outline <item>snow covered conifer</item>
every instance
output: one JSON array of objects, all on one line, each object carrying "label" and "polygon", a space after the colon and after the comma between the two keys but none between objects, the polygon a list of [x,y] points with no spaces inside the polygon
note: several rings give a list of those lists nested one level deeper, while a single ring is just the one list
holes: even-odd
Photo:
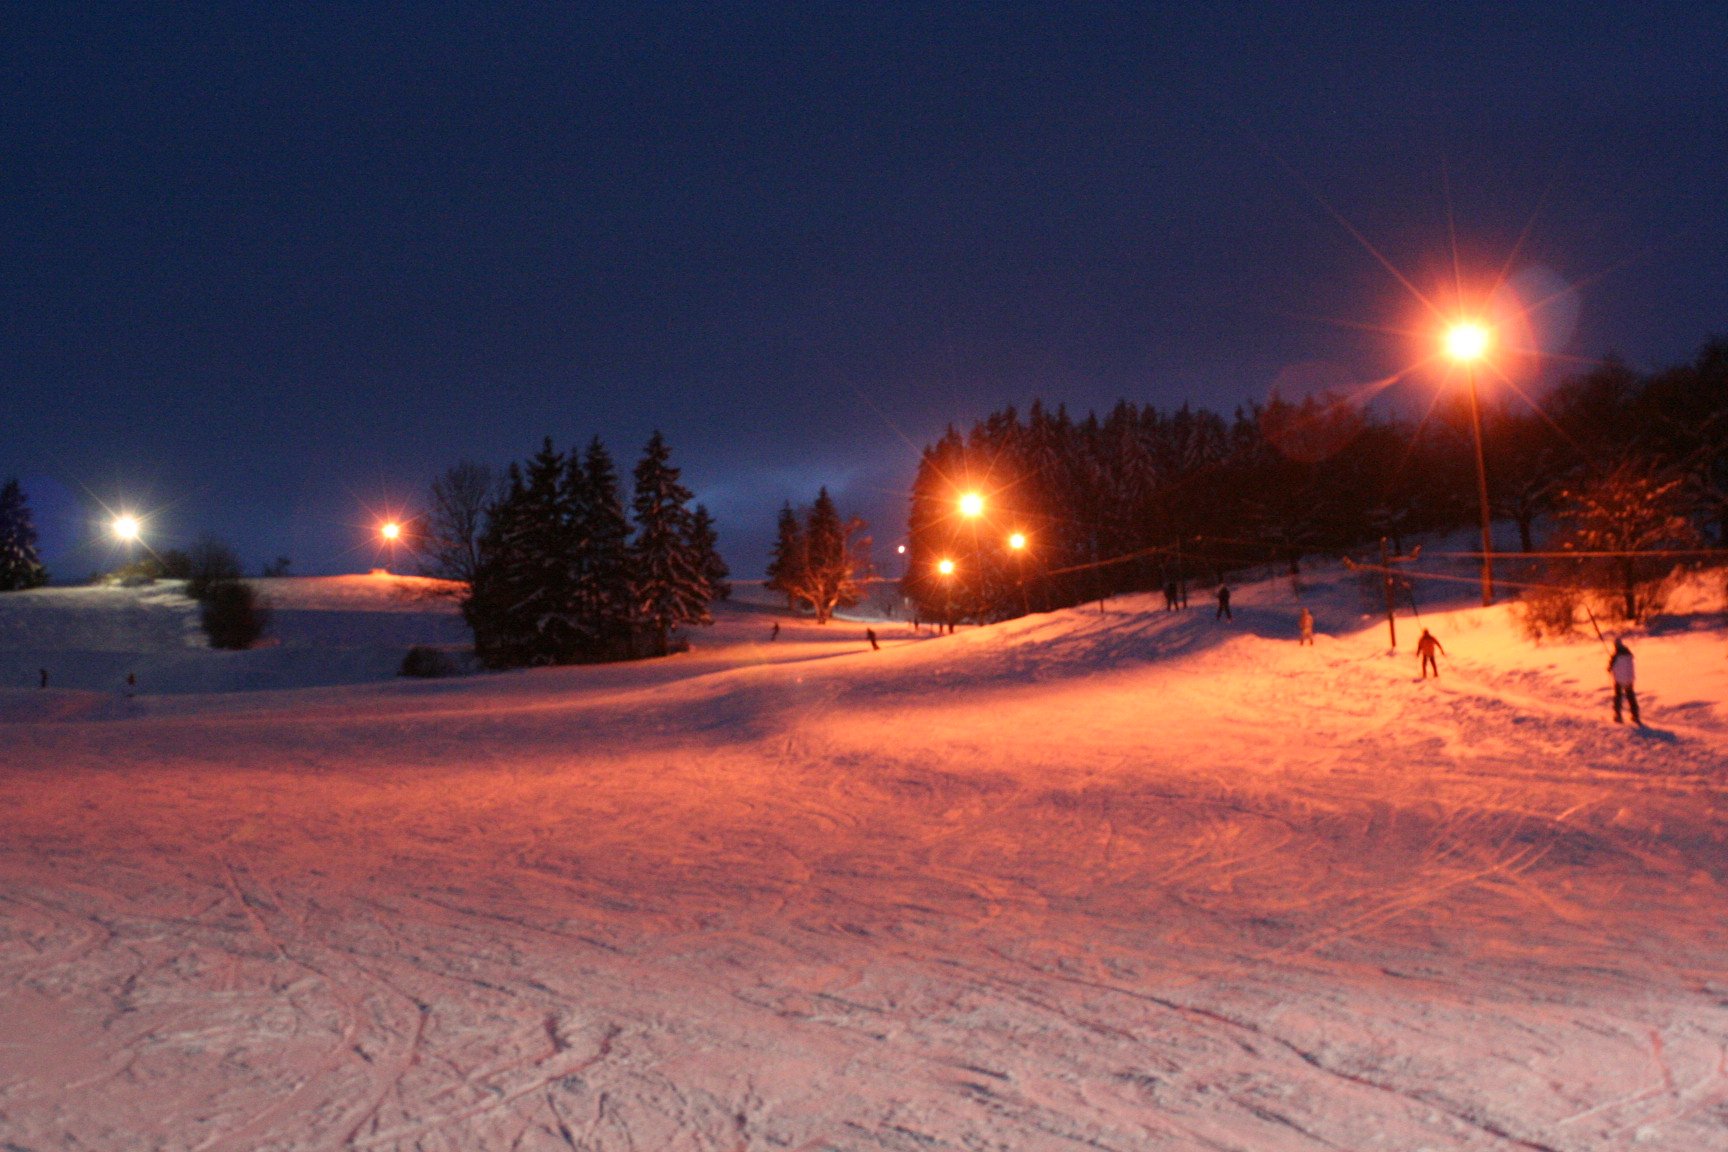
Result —
[{"label": "snow covered conifer", "polygon": [[701,572],[708,586],[709,600],[724,600],[730,597],[729,569],[717,550],[717,532],[713,518],[704,505],[697,504],[692,520],[691,539]]},{"label": "snow covered conifer", "polygon": [[680,625],[712,623],[709,611],[710,591],[691,541],[692,516],[686,506],[692,495],[679,481],[680,470],[672,466],[663,436],[656,430],[634,472],[635,487],[632,508],[636,529],[632,550],[636,610],[640,624],[649,632],[655,653],[662,656],[669,651],[671,632]]},{"label": "snow covered conifer", "polygon": [[524,471],[512,464],[506,494],[492,509],[479,544],[479,560],[462,610],[475,634],[476,651],[487,664],[499,668],[579,660],[582,638],[574,609],[575,551],[564,480],[565,460],[548,438]]},{"label": "snow covered conifer", "polygon": [[535,650],[535,633],[531,620],[532,593],[521,556],[527,498],[525,484],[519,466],[513,463],[508,470],[505,491],[489,510],[486,526],[478,541],[477,560],[467,595],[461,605],[464,617],[474,634],[476,654],[490,667],[516,667],[531,664]]},{"label": "snow covered conifer", "polygon": [[13,477],[0,490],[0,591],[12,591],[39,587],[47,582],[47,573],[39,558],[37,543],[37,534],[26,498],[18,481]]},{"label": "snow covered conifer", "polygon": [[766,572],[766,587],[786,595],[788,608],[794,607],[796,602],[796,588],[802,583],[807,565],[807,554],[802,524],[788,501],[779,514],[776,540]]},{"label": "snow covered conifer", "polygon": [[574,615],[591,659],[614,659],[627,655],[634,614],[628,523],[613,458],[598,437],[594,438],[579,461],[573,452],[567,478],[577,560],[573,593]]}]

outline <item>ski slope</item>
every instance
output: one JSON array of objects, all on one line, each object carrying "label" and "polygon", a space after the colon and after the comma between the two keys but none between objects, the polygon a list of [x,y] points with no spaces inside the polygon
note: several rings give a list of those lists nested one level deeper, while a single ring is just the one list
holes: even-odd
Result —
[{"label": "ski slope", "polygon": [[[195,651],[163,620],[120,634],[78,630],[44,594],[0,599],[1,638],[23,637],[90,684],[0,689],[0,1149],[1255,1149],[1728,1149],[1728,648],[1719,593],[1701,589],[1655,636],[1633,635],[1648,730],[1611,724],[1603,652],[1594,640],[1532,647],[1498,606],[1427,614],[1446,651],[1439,682],[1416,680],[1414,621],[1401,620],[1399,652],[1336,574],[1304,590],[1322,633],[1312,649],[1295,644],[1295,595],[1283,580],[1240,589],[1233,624],[1133,597],[939,637],[876,621],[884,648],[870,652],[860,621],[819,627],[731,604],[691,652],[661,661],[414,682],[362,676],[357,652],[443,636],[451,609],[354,582],[331,587],[327,608],[280,613],[313,587],[277,588],[279,648],[241,655]],[[129,660],[150,670],[134,699],[99,681]],[[361,643],[318,611],[354,613]],[[176,611],[137,589],[139,613]]]}]

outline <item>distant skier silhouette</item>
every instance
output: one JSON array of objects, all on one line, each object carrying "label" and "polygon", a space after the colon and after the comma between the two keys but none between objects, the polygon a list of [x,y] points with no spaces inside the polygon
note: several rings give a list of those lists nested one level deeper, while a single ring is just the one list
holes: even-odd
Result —
[{"label": "distant skier silhouette", "polygon": [[1173,581],[1168,581],[1164,587],[1164,593],[1166,601],[1166,611],[1175,611],[1177,607],[1178,595],[1176,583]]},{"label": "distant skier silhouette", "polygon": [[1430,631],[1424,629],[1415,649],[1421,662],[1421,678],[1426,679],[1431,668],[1435,678],[1439,678],[1436,653],[1444,654],[1444,649]]},{"label": "distant skier silhouette", "polygon": [[1634,725],[1642,726],[1639,706],[1635,690],[1635,663],[1633,655],[1622,639],[1616,639],[1613,654],[1608,666],[1614,685],[1614,721],[1623,724],[1622,707],[1623,700],[1629,708]]},{"label": "distant skier silhouette", "polygon": [[1313,646],[1314,641],[1314,621],[1312,613],[1306,606],[1300,610],[1298,621],[1299,629],[1299,645]]},{"label": "distant skier silhouette", "polygon": [[866,637],[871,645],[872,650],[879,650],[880,647],[877,635],[872,628],[866,628]]},{"label": "distant skier silhouette", "polygon": [[1217,594],[1218,607],[1215,613],[1215,619],[1233,620],[1233,615],[1231,609],[1231,593],[1228,585],[1220,584]]},{"label": "distant skier silhouette", "polygon": [[780,630],[780,626],[779,622],[773,622],[770,639],[772,641],[777,640]]},{"label": "distant skier silhouette", "polygon": [[40,668],[39,673],[40,681],[39,688],[44,689],[48,686],[49,680],[49,674],[47,668]]}]

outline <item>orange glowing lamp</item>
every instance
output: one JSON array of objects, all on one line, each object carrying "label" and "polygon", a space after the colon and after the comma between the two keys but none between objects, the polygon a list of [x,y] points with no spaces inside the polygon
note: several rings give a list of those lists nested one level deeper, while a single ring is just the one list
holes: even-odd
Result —
[{"label": "orange glowing lamp", "polygon": [[981,494],[974,492],[968,492],[961,496],[959,502],[959,509],[962,515],[968,518],[976,518],[982,514],[984,509],[984,499]]},{"label": "orange glowing lamp", "polygon": [[955,563],[950,559],[945,558],[939,561],[937,565],[937,569],[940,574],[944,576],[950,576],[954,574],[955,570]]},{"label": "orange glowing lamp", "polygon": [[380,527],[380,534],[385,541],[394,543],[399,540],[402,532],[402,526],[397,521],[387,521]]},{"label": "orange glowing lamp", "polygon": [[1008,540],[1008,544],[1011,549],[1015,551],[1021,551],[1025,549],[1027,545],[1027,538],[1024,533],[1016,532],[1009,536]]},{"label": "orange glowing lamp", "polygon": [[1452,325],[1444,334],[1444,346],[1446,354],[1456,362],[1469,364],[1481,359],[1486,353],[1491,342],[1491,334],[1488,328],[1476,322],[1465,321]]}]

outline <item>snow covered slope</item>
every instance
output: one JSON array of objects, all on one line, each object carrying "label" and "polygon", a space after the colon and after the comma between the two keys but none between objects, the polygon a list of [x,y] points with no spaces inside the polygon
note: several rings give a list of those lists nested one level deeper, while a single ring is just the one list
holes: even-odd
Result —
[{"label": "snow covered slope", "polygon": [[884,622],[872,652],[858,623],[817,627],[738,604],[687,654],[652,663],[254,693],[142,695],[95,712],[36,710],[34,688],[0,692],[0,964],[0,1148],[213,1149],[1674,1149],[1728,1148],[1728,661],[1718,601],[1634,644],[1649,730],[1613,726],[1596,641],[1532,648],[1498,607],[1428,614],[1447,651],[1440,681],[1417,681],[1408,619],[1396,655],[1338,577],[1307,587],[1322,633],[1313,649],[1294,643],[1296,602],[1282,581],[1241,590],[1234,624],[1129,598],[938,638]]},{"label": "snow covered slope", "polygon": [[456,645],[470,640],[445,582],[379,573],[373,575],[252,580],[271,608],[271,622],[263,645],[247,652],[211,651],[198,622],[198,606],[180,593],[181,583],[167,580],[150,586],[49,588],[0,596],[0,688],[37,687],[41,668],[49,671],[51,688],[117,694],[131,674],[141,694],[230,691],[375,681],[396,675],[405,651],[414,644]]}]

